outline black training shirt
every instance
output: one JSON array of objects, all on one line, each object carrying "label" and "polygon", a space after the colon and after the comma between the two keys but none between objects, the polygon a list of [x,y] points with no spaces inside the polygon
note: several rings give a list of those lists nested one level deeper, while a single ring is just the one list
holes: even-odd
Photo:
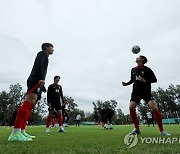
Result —
[{"label": "black training shirt", "polygon": [[40,80],[45,80],[46,75],[47,73],[48,61],[48,57],[46,53],[44,52],[46,51],[40,51],[37,55],[35,59],[34,64],[32,70],[28,79],[29,80],[37,82]]},{"label": "black training shirt", "polygon": [[63,94],[62,87],[59,85],[55,83],[51,84],[48,88],[47,95],[47,99],[48,103],[52,104],[61,103],[60,99],[61,99],[63,103]]},{"label": "black training shirt", "polygon": [[[150,92],[151,90],[151,83],[153,83],[157,82],[157,79],[154,73],[149,67],[145,66],[138,66],[131,69],[131,78],[129,82],[126,84],[129,85],[133,83],[133,92],[136,93]],[[144,82],[137,80],[137,77],[139,76],[143,77],[146,81],[147,82]]]}]

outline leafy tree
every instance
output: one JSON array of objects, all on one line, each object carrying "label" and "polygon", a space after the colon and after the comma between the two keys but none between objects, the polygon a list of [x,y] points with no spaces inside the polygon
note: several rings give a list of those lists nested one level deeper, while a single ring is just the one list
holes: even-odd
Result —
[{"label": "leafy tree", "polygon": [[97,108],[101,107],[99,108],[103,108],[116,110],[115,109],[117,105],[117,102],[114,100],[109,100],[111,101],[108,100],[103,102],[102,100],[96,100],[98,101],[91,103],[94,105],[94,109],[96,112]]}]

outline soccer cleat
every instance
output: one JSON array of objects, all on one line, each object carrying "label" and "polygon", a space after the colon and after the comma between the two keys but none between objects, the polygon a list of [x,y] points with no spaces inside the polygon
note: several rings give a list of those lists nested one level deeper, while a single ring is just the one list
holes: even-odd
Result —
[{"label": "soccer cleat", "polygon": [[21,132],[18,132],[14,134],[12,132],[8,139],[8,141],[32,141],[32,139],[30,138],[25,137]]},{"label": "soccer cleat", "polygon": [[165,131],[163,131],[162,130],[161,135],[166,136],[171,136],[171,134]]},{"label": "soccer cleat", "polygon": [[108,130],[108,127],[104,127],[104,130]]},{"label": "soccer cleat", "polygon": [[58,132],[62,132],[66,133],[66,131],[62,128],[60,128]]},{"label": "soccer cleat", "polygon": [[105,130],[108,129],[108,124],[105,124],[104,127]]},{"label": "soccer cleat", "polygon": [[34,139],[35,137],[36,136],[32,136],[24,132],[22,132],[23,135],[28,138]]},{"label": "soccer cleat", "polygon": [[137,135],[141,134],[141,131],[139,130],[134,129],[128,134],[133,135]]},{"label": "soccer cleat", "polygon": [[48,128],[46,128],[46,133],[50,133],[50,129]]}]

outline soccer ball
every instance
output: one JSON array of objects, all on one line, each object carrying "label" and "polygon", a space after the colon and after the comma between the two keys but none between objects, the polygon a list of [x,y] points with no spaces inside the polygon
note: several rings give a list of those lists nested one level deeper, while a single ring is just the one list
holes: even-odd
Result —
[{"label": "soccer ball", "polygon": [[138,54],[140,51],[140,47],[137,45],[136,45],[132,47],[132,53],[134,54]]}]

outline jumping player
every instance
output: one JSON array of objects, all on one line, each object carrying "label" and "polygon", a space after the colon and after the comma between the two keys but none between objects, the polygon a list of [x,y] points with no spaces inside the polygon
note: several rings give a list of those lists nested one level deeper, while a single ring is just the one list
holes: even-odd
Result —
[{"label": "jumping player", "polygon": [[154,118],[156,121],[158,125],[160,131],[162,135],[167,136],[168,136],[172,135],[165,131],[164,130],[162,122],[162,116],[151,93],[151,83],[153,83],[157,82],[156,76],[155,75],[153,71],[148,67],[144,65],[148,61],[146,57],[144,56],[139,56],[136,60],[137,66],[131,69],[131,77],[130,81],[126,83],[122,81],[122,85],[125,86],[129,85],[133,83],[133,88],[131,96],[131,98],[129,106],[130,111],[130,115],[134,124],[135,128],[131,133],[132,134],[138,134],[142,133],[140,131],[138,118],[136,112],[136,106],[139,105],[140,100],[142,99],[146,101],[153,112]]},{"label": "jumping player", "polygon": [[46,121],[46,133],[49,133],[50,131],[50,129],[49,129],[52,119],[52,115],[54,111],[55,109],[57,113],[57,119],[59,124],[60,130],[59,128],[59,132],[67,132],[63,129],[62,125],[63,123],[62,110],[62,106],[64,102],[63,97],[63,93],[62,88],[58,83],[60,79],[60,76],[55,76],[54,79],[54,83],[49,86],[48,88],[47,95],[47,99],[49,108],[48,111],[49,109],[49,114]]},{"label": "jumping player", "polygon": [[44,86],[45,82],[45,79],[47,71],[48,63],[48,59],[49,55],[53,54],[54,48],[53,50],[53,45],[49,43],[43,43],[41,47],[42,51],[40,51],[37,55],[31,72],[29,77],[27,81],[27,87],[28,89],[26,95],[25,100],[22,104],[18,111],[15,122],[13,131],[10,136],[9,135],[8,141],[31,141],[36,136],[32,136],[26,133],[25,131],[26,123],[29,118],[32,109],[36,104],[39,99],[40,101],[41,95],[41,93],[46,91]]},{"label": "jumping player", "polygon": [[[101,115],[101,119],[104,124],[104,129],[112,129],[112,118],[114,114],[114,110],[110,109],[104,109],[98,108],[99,114]],[[109,127],[108,125],[109,123]]]}]

